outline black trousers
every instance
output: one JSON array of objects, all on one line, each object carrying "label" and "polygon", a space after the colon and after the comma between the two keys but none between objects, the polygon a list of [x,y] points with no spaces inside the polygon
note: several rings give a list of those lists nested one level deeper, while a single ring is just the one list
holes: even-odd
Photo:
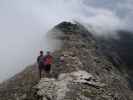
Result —
[{"label": "black trousers", "polygon": [[39,64],[39,75],[41,79],[41,75],[43,70],[48,74],[50,73],[51,68],[51,64],[43,65],[45,64]]},{"label": "black trousers", "polygon": [[49,73],[51,69],[51,64],[46,64],[48,65],[44,65],[44,68],[45,72]]}]

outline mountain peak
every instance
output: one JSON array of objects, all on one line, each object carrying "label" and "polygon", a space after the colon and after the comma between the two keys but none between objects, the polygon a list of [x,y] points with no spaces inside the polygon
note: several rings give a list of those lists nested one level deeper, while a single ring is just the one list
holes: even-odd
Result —
[{"label": "mountain peak", "polygon": [[[126,77],[125,78],[125,73],[121,72],[115,64],[109,59],[107,55],[104,55],[103,49],[99,48],[103,45],[100,45],[101,41],[100,42],[82,25],[78,23],[64,22],[62,22],[54,27],[50,32],[56,33],[55,29],[59,31],[63,34],[58,38],[60,39],[62,44],[60,48],[52,53],[54,60],[52,66],[50,77],[46,77],[44,76],[40,81],[38,77],[37,66],[35,65],[29,67],[19,74],[15,76],[14,76],[13,80],[9,80],[4,88],[0,90],[0,99],[3,100],[14,100],[18,98],[18,100],[38,100],[38,98],[42,98],[45,100],[131,100],[133,99],[133,95]],[[59,61],[63,57],[63,62]],[[1,85],[2,88],[5,85]]]}]

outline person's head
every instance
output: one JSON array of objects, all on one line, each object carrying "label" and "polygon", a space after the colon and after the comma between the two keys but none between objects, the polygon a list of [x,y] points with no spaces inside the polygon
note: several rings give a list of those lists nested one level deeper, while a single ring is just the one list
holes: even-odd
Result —
[{"label": "person's head", "polygon": [[52,53],[49,51],[47,51],[47,55],[50,55]]},{"label": "person's head", "polygon": [[43,55],[43,51],[41,49],[40,54],[41,55]]}]

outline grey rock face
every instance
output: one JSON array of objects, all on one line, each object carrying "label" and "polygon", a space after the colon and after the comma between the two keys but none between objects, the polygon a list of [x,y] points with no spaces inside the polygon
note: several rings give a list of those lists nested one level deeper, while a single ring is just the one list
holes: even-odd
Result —
[{"label": "grey rock face", "polygon": [[[47,100],[48,97],[50,100],[69,100],[66,98],[72,98],[70,99],[74,98],[76,99],[81,98],[86,98],[88,100],[89,98],[90,97],[85,97],[83,93],[81,92],[85,90],[84,89],[80,91],[79,91],[81,87],[81,85],[87,87],[87,85],[93,88],[97,88],[95,89],[101,88],[105,86],[105,84],[101,83],[100,82],[100,81],[95,78],[94,77],[94,76],[89,73],[88,73],[85,71],[77,71],[69,73],[64,73],[59,75],[58,79],[48,78],[42,78],[40,81],[35,87],[38,91],[37,92],[38,95],[43,97],[44,100]],[[68,95],[72,92],[73,92],[74,96],[70,95]],[[87,89],[86,92],[89,92]],[[74,97],[75,94],[76,95],[78,96],[76,96]],[[77,90],[78,88],[78,92]],[[80,99],[82,100],[84,99]]]},{"label": "grey rock face", "polygon": [[[53,65],[51,74],[53,75],[53,79],[47,78],[49,79],[44,78],[42,84],[40,81],[38,85],[37,85],[39,90],[37,93],[47,100],[47,96],[50,100],[132,100],[133,96],[133,94],[129,87],[128,82],[125,77],[125,73],[120,72],[117,68],[106,56],[102,55],[97,52],[98,51],[97,44],[95,40],[90,34],[89,32],[85,31],[82,26],[75,24],[70,24],[69,22],[69,27],[66,26],[68,26],[66,22],[55,27],[58,29],[62,28],[61,29],[63,35],[58,38],[62,39],[63,44],[61,49],[56,51],[53,53],[55,60],[54,64]],[[51,93],[46,90],[46,88],[40,88],[38,87],[42,85],[45,87],[50,86],[44,81],[49,81],[48,83],[52,81],[52,88],[50,88]],[[63,63],[61,62],[60,64],[60,58],[63,58]],[[79,29],[82,27],[83,30]],[[62,91],[60,92],[57,91]]]},{"label": "grey rock face", "polygon": [[[106,56],[98,53],[102,51],[100,51],[94,38],[83,26],[77,23],[78,24],[73,24],[68,22],[64,22],[54,27],[50,32],[54,34],[56,36],[57,32],[61,32],[59,33],[62,34],[56,37],[61,40],[62,46],[57,50],[52,53],[54,59],[51,70],[50,77],[45,77],[43,78],[39,81],[38,77],[37,68],[35,65],[25,70],[20,74],[16,75],[12,80],[5,82],[5,84],[0,86],[0,100],[40,100],[43,98],[43,100],[133,100],[133,92],[129,87],[128,81],[127,80],[128,74],[124,73],[117,69],[117,68]],[[59,30],[57,31],[54,30]]]}]

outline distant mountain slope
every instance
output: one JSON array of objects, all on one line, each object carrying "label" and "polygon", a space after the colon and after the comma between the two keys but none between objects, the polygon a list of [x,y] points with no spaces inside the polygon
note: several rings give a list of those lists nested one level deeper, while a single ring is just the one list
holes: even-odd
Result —
[{"label": "distant mountain slope", "polygon": [[26,94],[30,95],[30,92],[33,90],[31,90],[34,85],[38,83],[36,82],[40,79],[38,77],[38,72],[37,67],[36,65],[32,65],[30,66],[29,66],[24,70],[20,73],[19,73],[13,77],[8,80],[4,82],[0,85],[0,100],[17,100],[17,97],[21,97],[25,95]]},{"label": "distant mountain slope", "polygon": [[129,76],[127,79],[129,80],[130,86],[133,90],[133,76],[132,78],[133,74],[133,51],[132,53],[133,49],[133,32],[123,31],[125,30],[120,30],[118,31],[117,32],[117,38],[112,37],[108,38],[98,37],[95,38],[97,42],[98,50],[99,52],[104,54],[120,71],[125,72],[125,74],[128,74]]},{"label": "distant mountain slope", "polygon": [[[38,95],[48,100],[133,100],[133,94],[129,85],[130,75],[128,72],[130,68],[128,63],[125,59],[126,59],[124,54],[122,50],[123,46],[123,42],[120,40],[107,40],[100,37],[96,37],[79,23],[75,24],[68,22],[62,22],[49,31],[51,33],[56,36],[58,32],[62,33],[56,37],[56,38],[61,40],[62,44],[61,48],[53,52],[54,62],[52,66],[51,77],[42,79],[39,82],[37,70],[37,66],[35,65],[26,68],[26,69],[9,80],[0,85],[0,100],[38,100],[36,97],[36,89],[32,88],[37,84],[39,91],[40,91]],[[64,63],[60,62],[60,57],[64,57]],[[68,91],[64,90],[68,88]],[[120,35],[124,38],[125,36]]]}]

